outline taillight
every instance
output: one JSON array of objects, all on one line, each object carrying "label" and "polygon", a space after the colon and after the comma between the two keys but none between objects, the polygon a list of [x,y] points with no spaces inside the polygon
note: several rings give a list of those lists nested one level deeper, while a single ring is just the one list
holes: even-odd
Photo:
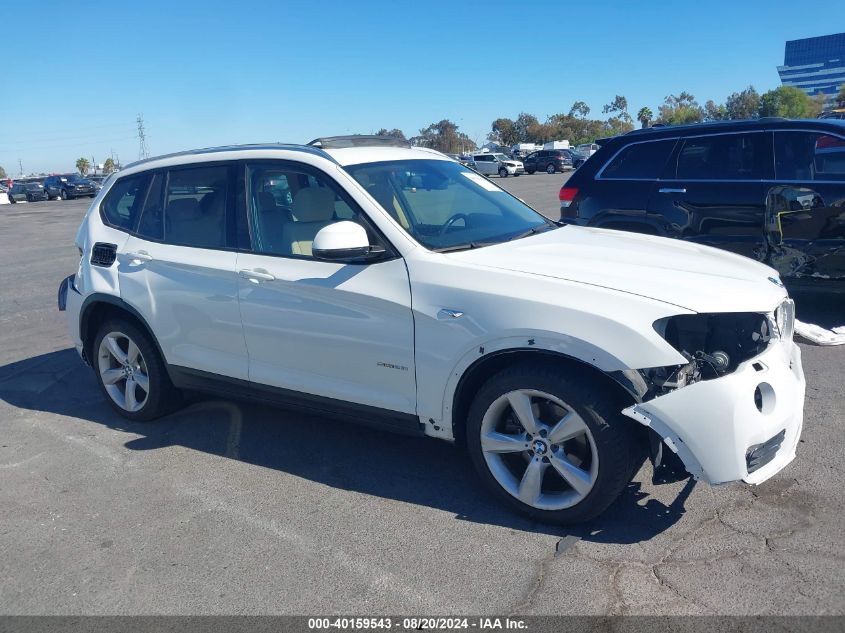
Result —
[{"label": "taillight", "polygon": [[565,186],[560,189],[559,195],[559,199],[562,207],[566,207],[570,206],[578,192],[578,189],[574,187],[567,187]]}]

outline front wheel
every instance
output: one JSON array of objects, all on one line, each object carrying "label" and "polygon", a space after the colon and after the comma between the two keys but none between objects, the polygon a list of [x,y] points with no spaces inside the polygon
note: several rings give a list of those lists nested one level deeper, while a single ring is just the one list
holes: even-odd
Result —
[{"label": "front wheel", "polygon": [[60,193],[60,198],[63,200],[68,200],[69,198],[69,196],[66,190],[62,189]]},{"label": "front wheel", "polygon": [[555,367],[521,364],[505,370],[491,378],[478,393],[471,407],[467,423],[467,445],[473,464],[485,486],[496,496],[514,509],[536,520],[564,524],[586,521],[603,512],[630,481],[638,449],[629,423],[619,411],[624,407],[601,384]]},{"label": "front wheel", "polygon": [[173,409],[178,402],[178,394],[170,382],[163,360],[149,337],[134,324],[123,320],[115,320],[105,323],[99,330],[94,343],[96,358],[93,364],[96,372],[98,382],[112,407],[121,415],[132,420],[147,421],[161,416]]},{"label": "front wheel", "polygon": [[549,164],[546,170],[548,174],[552,174],[556,173],[556,169],[554,165],[553,164]]},{"label": "front wheel", "polygon": [[508,172],[505,168],[501,168],[498,173],[501,178],[505,178],[508,176]]}]

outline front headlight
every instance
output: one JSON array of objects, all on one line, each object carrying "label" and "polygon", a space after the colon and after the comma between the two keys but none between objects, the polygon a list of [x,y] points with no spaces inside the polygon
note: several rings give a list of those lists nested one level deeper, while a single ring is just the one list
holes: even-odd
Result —
[{"label": "front headlight", "polygon": [[735,370],[739,364],[757,356],[765,350],[772,338],[776,338],[769,315],[757,313],[717,313],[707,314],[678,315],[658,320],[654,325],[655,329],[663,338],[686,358],[698,366],[702,379],[715,378]]}]

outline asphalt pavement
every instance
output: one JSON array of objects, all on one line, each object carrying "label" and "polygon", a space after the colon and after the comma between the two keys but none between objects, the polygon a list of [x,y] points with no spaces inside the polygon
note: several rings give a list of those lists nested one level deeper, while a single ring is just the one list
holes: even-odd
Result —
[{"label": "asphalt pavement", "polygon": [[[571,530],[536,524],[509,513],[481,491],[462,452],[444,442],[395,436],[295,412],[210,397],[195,398],[185,409],[151,424],[130,423],[113,413],[96,388],[94,377],[73,352],[55,297],[60,279],[76,271],[75,231],[90,200],[0,206],[0,552],[0,613],[9,614],[549,614],[845,614],[845,454],[843,450],[845,349],[802,346],[808,383],[804,433],[795,462],[759,488],[736,484],[713,487],[691,481],[654,485],[647,463],[609,511],[594,522]],[[538,174],[501,180],[508,189],[555,218],[561,175]],[[797,306],[801,317],[845,314],[840,305],[824,298]]]}]

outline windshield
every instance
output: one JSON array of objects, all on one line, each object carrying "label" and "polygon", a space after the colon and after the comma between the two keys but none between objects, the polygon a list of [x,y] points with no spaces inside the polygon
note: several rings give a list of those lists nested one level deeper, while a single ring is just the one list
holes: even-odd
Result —
[{"label": "windshield", "polygon": [[406,160],[352,165],[345,168],[415,240],[432,250],[454,250],[479,247],[510,240],[557,227],[544,217],[479,174],[451,161],[431,160]]},{"label": "windshield", "polygon": [[499,153],[497,153],[493,155],[497,160],[501,161],[505,161],[510,160],[506,155]]},{"label": "windshield", "polygon": [[88,181],[84,178],[78,175],[71,175],[67,177],[67,181],[73,183],[86,182]]}]

